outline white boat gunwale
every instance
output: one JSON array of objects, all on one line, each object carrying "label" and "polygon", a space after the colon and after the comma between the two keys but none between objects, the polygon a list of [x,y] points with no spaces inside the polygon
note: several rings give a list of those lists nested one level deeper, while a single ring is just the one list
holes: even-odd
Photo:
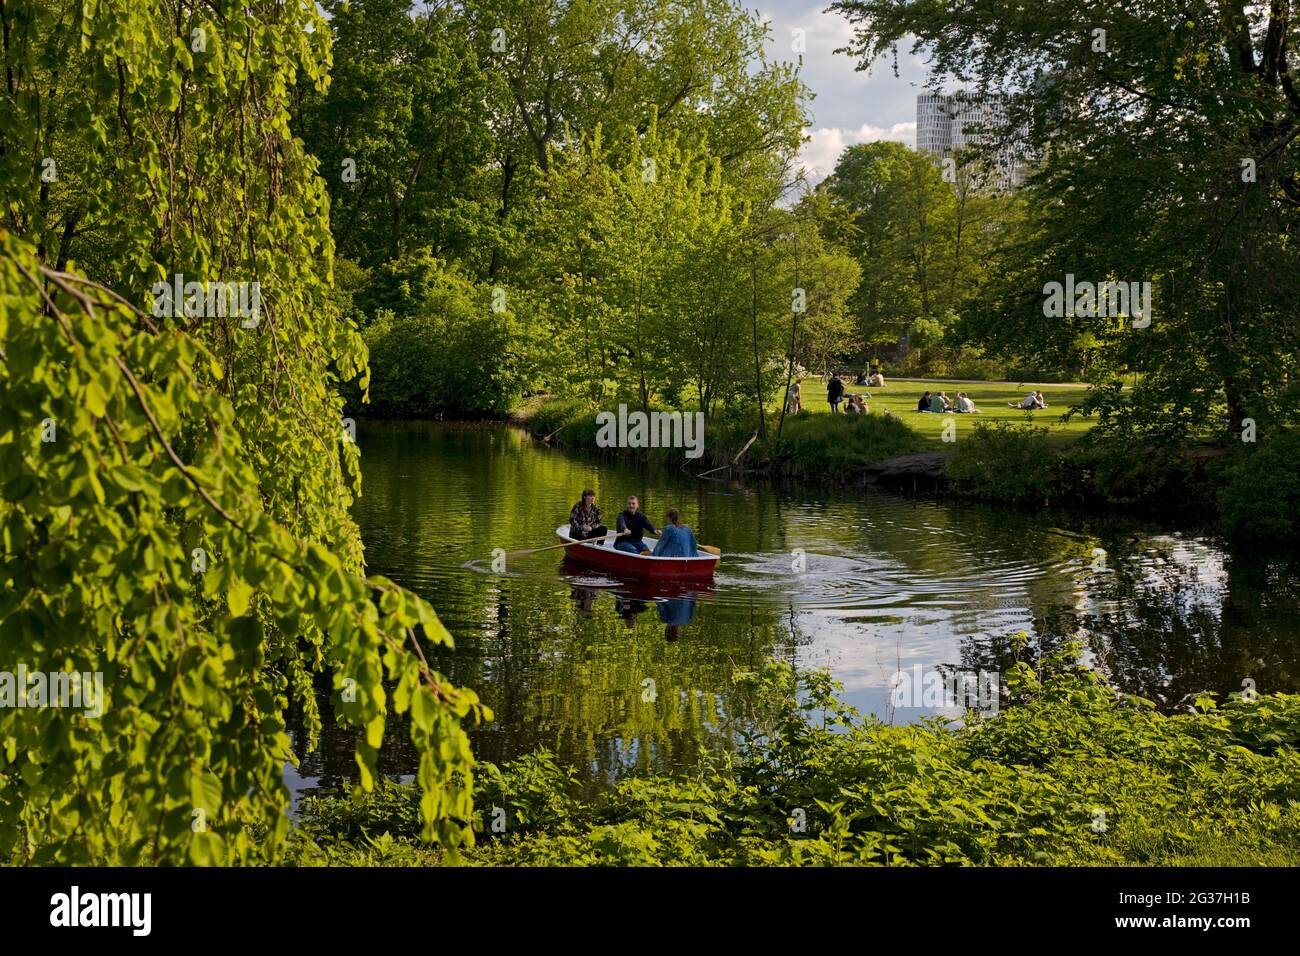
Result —
[{"label": "white boat gunwale", "polygon": [[[721,556],[699,550],[697,545],[697,553],[695,557],[677,556],[659,556],[635,554],[624,551],[617,552],[627,557],[653,561],[697,561],[710,560],[717,563]],[[609,538],[603,541],[596,541],[573,539],[568,532],[569,524],[565,523],[556,529],[557,536],[567,543],[598,549],[617,550],[613,546],[617,538]],[[658,538],[643,538],[643,543],[648,543],[651,549],[657,542]]]}]

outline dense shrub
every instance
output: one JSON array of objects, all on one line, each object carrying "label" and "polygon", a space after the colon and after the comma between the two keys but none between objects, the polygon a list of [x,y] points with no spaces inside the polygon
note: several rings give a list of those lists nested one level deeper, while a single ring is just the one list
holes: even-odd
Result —
[{"label": "dense shrub", "polygon": [[1025,383],[1067,383],[1081,381],[1080,374],[1077,370],[1038,367],[1012,363],[1004,367],[1000,377],[1005,381]]},{"label": "dense shrub", "polygon": [[979,422],[972,431],[961,440],[947,466],[947,475],[955,492],[990,501],[1017,505],[1044,504],[1052,498],[1058,457],[1052,446],[1047,429],[1020,426],[1005,422]]},{"label": "dense shrub", "polygon": [[424,418],[443,416],[505,415],[520,389],[520,382],[512,380],[512,367],[508,357],[511,315],[492,311],[489,293],[453,270],[432,267],[413,271],[418,278],[404,284],[387,275],[383,301],[400,303],[408,312],[380,311],[363,333],[371,357],[370,405],[374,413],[383,417]]},{"label": "dense shrub", "polygon": [[528,429],[534,436],[551,441],[559,447],[581,447],[594,451],[597,428],[595,420],[596,410],[588,400],[577,398],[549,398],[542,401],[528,414],[526,424]]},{"label": "dense shrub", "polygon": [[982,350],[964,346],[952,358],[949,364],[949,373],[952,378],[986,381],[1001,380],[1005,378],[1005,369],[1001,362],[985,355]]},{"label": "dense shrub", "polygon": [[1256,446],[1246,444],[1238,459],[1225,471],[1226,483],[1219,496],[1224,531],[1234,537],[1273,541],[1294,540],[1300,537],[1300,449],[1300,432],[1286,431],[1273,436],[1268,436]]},{"label": "dense shrub", "polygon": [[[1096,672],[1078,665],[1075,646],[1031,666],[1019,661],[1006,672],[1000,712],[987,718],[971,712],[960,727],[940,719],[907,726],[887,726],[839,702],[839,686],[820,671],[799,674],[784,663],[770,663],[760,672],[735,675],[755,691],[736,754],[726,761],[703,759],[697,770],[682,777],[636,776],[623,780],[600,802],[574,802],[568,795],[572,779],[543,752],[488,774],[493,804],[484,799],[476,816],[485,837],[466,862],[496,865],[857,865],[1169,865],[1294,865],[1300,861],[1300,695],[1269,695],[1252,700],[1199,698],[1196,713],[1162,716],[1146,702],[1115,693]],[[300,832],[311,846],[299,859],[356,862],[355,852],[405,863],[381,834],[409,831],[409,811],[398,803],[393,824],[374,819],[360,851],[356,841],[329,836],[328,803],[312,802]],[[369,800],[392,805],[383,792]],[[491,819],[507,821],[492,834]]]},{"label": "dense shrub", "polygon": [[[595,418],[601,410],[614,411],[620,402],[626,403],[631,411],[638,407],[635,399],[612,397],[601,403],[599,408],[589,401],[575,398],[550,398],[528,403],[529,407],[518,416],[530,433],[556,447],[637,457],[644,460],[681,462],[685,452],[680,448],[602,449],[596,444],[600,427]],[[743,447],[751,436],[754,425],[742,414],[724,413],[706,421],[704,439],[704,456],[698,461],[728,460]],[[661,407],[652,403],[651,412],[666,411]],[[696,414],[688,408],[682,414]]]},{"label": "dense shrub", "polygon": [[783,472],[834,480],[837,472],[870,462],[918,451],[923,447],[923,440],[898,417],[872,413],[865,416],[844,414],[828,415],[806,413],[786,419],[780,440],[772,443],[768,456]]},{"label": "dense shrub", "polygon": [[[979,346],[965,345],[958,347],[942,346],[912,350],[893,370],[894,377],[945,378],[966,379],[984,381],[997,381],[1008,379],[1003,361],[988,356]],[[1053,381],[1044,377],[1033,381]]]},{"label": "dense shrub", "polygon": [[1093,432],[1066,453],[1064,470],[1068,475],[1070,486],[1082,496],[1124,506],[1137,505],[1152,507],[1186,507],[1197,497],[1192,489],[1193,469],[1185,445],[1164,443],[1154,438],[1129,436],[1125,433]]}]

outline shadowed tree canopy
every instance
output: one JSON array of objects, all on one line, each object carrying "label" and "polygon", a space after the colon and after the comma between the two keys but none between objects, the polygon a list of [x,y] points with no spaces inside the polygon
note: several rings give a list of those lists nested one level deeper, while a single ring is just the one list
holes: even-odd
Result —
[{"label": "shadowed tree canopy", "polygon": [[[1298,30],[1291,1],[1116,4],[1059,0],[1017,5],[984,0],[937,4],[923,0],[844,0],[833,5],[856,29],[848,50],[868,68],[909,42],[930,56],[933,83],[1011,94],[1006,123],[997,138],[1026,137],[1038,161],[1027,195],[1030,223],[1022,242],[1006,251],[979,327],[988,342],[1048,364],[1071,364],[1082,341],[1094,348],[1093,376],[1106,385],[1094,394],[1105,423],[1124,423],[1138,430],[1184,434],[1211,421],[1235,430],[1245,417],[1278,420],[1291,404],[1289,372],[1300,348],[1300,321],[1293,306],[1300,288],[1300,145],[1300,92],[1296,84]],[[1151,282],[1154,318],[1148,327],[1134,327],[1127,316],[1050,318],[1043,315],[1044,284],[1070,275],[1093,282]],[[1138,388],[1122,395],[1112,382],[1121,371],[1142,372]]]}]

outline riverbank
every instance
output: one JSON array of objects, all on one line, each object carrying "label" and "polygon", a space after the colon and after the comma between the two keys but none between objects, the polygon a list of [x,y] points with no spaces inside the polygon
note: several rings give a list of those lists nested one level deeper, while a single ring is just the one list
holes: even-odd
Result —
[{"label": "riverbank", "polygon": [[656,461],[702,479],[793,480],[853,488],[876,486],[903,493],[947,496],[1016,507],[1116,511],[1282,541],[1300,533],[1300,483],[1293,479],[1287,492],[1258,511],[1250,482],[1275,478],[1261,475],[1269,460],[1211,443],[1174,444],[1150,439],[1127,441],[1091,432],[1076,419],[1065,420],[1065,395],[1049,397],[1049,419],[1002,407],[1007,414],[939,415],[909,411],[894,412],[879,400],[867,416],[805,412],[768,421],[765,435],[757,433],[752,422],[712,421],[699,459],[687,458],[682,449],[599,447],[595,414],[589,405],[575,400],[535,399],[517,409],[511,421],[547,445],[599,456]]},{"label": "riverbank", "polygon": [[[470,865],[1017,865],[1296,866],[1300,859],[1300,695],[1269,695],[1250,699],[1201,697],[1192,713],[1162,716],[1142,700],[1115,693],[1093,670],[1077,665],[1077,648],[1068,648],[1032,666],[1020,660],[1007,672],[1001,708],[983,717],[969,711],[965,724],[890,726],[863,717],[837,700],[835,684],[814,672],[797,679],[790,666],[771,662],[758,673],[736,673],[732,680],[750,687],[750,746],[726,762],[707,762],[687,777],[632,773],[599,803],[573,797],[572,775],[543,750],[502,767],[481,767],[475,787],[477,846],[466,850],[461,861]],[[449,861],[441,851],[421,842],[417,789],[387,782],[363,797],[319,796],[308,801],[288,859],[298,865],[426,865]]]}]

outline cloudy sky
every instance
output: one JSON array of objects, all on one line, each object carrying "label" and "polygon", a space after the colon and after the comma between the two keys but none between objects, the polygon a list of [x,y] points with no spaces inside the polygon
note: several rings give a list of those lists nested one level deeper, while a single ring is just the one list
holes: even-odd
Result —
[{"label": "cloudy sky", "polygon": [[771,20],[769,54],[773,59],[796,60],[798,55],[792,52],[793,30],[803,29],[806,49],[801,77],[816,95],[811,105],[813,121],[801,158],[814,183],[833,170],[837,157],[846,146],[883,139],[915,144],[915,99],[927,75],[922,60],[903,47],[899,51],[899,78],[893,76],[892,60],[883,60],[869,72],[855,71],[855,58],[832,52],[847,43],[853,34],[848,21],[838,14],[823,12],[832,0],[750,0],[746,4]]}]

